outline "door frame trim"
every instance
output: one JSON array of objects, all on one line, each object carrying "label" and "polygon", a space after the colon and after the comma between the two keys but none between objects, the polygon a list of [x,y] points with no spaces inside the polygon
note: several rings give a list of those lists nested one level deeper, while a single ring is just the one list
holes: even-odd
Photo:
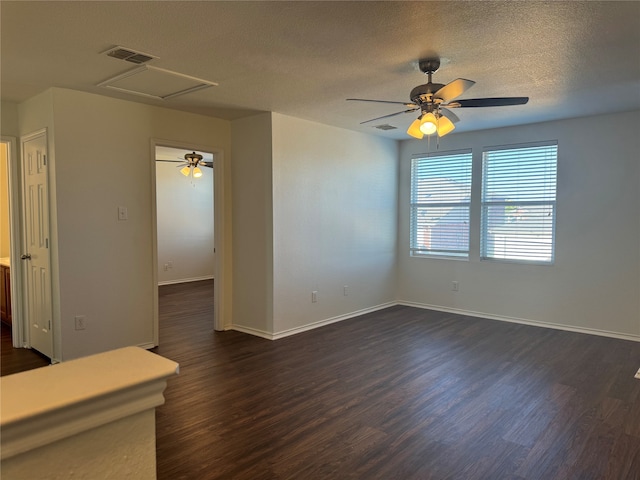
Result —
[{"label": "door frame trim", "polygon": [[159,344],[159,335],[158,331],[159,323],[158,272],[158,255],[156,185],[156,165],[155,154],[157,146],[162,146],[186,150],[194,150],[207,152],[213,154],[214,190],[214,245],[215,251],[214,280],[214,316],[213,329],[219,331],[224,330],[224,288],[225,284],[224,273],[225,254],[224,247],[225,230],[224,211],[224,152],[222,148],[181,141],[152,138],[150,144],[151,179],[152,231],[152,237],[153,305],[153,321],[154,329],[153,334],[155,346]]},{"label": "door frame trim", "polygon": [[1,135],[0,142],[7,146],[7,168],[10,240],[10,261],[11,267],[10,271],[11,291],[12,325],[12,343],[15,348],[25,348],[24,324],[22,294],[22,288],[19,288],[23,280],[20,260],[22,245],[21,210],[21,163],[18,158],[17,149],[17,137]]}]

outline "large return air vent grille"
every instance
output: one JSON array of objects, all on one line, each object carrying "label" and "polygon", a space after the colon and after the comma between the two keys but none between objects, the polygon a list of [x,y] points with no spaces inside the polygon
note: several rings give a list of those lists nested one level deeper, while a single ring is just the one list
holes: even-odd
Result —
[{"label": "large return air vent grille", "polygon": [[130,94],[142,96],[159,100],[166,100],[213,86],[217,86],[217,83],[146,64],[132,68],[125,72],[101,82],[97,86],[111,89]]},{"label": "large return air vent grille", "polygon": [[152,60],[159,58],[149,54],[135,51],[134,50],[119,46],[116,46],[104,52],[108,56],[136,64],[143,64]]}]

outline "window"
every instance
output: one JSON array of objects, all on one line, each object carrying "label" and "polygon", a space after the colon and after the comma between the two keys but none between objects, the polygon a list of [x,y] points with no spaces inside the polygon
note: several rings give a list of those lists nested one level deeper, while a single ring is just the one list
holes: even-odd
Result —
[{"label": "window", "polygon": [[554,260],[556,202],[557,143],[520,148],[496,148],[486,149],[483,154],[482,171],[481,259],[494,259],[511,261],[551,264]]},{"label": "window", "polygon": [[469,220],[472,160],[471,150],[468,151],[429,156],[422,158],[413,158],[411,166],[411,200],[410,253],[415,256],[436,256],[468,258],[469,252]]}]

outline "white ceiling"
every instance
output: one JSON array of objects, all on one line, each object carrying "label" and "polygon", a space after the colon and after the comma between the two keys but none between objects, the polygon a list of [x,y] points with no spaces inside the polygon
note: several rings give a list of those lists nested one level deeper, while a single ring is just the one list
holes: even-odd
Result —
[{"label": "white ceiling", "polygon": [[[445,84],[461,76],[477,83],[461,97],[530,96],[528,105],[455,110],[460,118],[456,132],[640,108],[640,2],[555,1],[551,2],[436,2],[300,1],[286,2],[142,1],[16,2],[0,1],[1,30],[1,99],[18,103],[54,85],[228,119],[269,111],[393,138],[408,138],[405,131],[416,114],[405,114],[362,126],[359,122],[404,109],[391,105],[344,101],[350,97],[407,101],[411,88],[427,81],[416,65],[419,59],[436,55],[444,60],[433,81]],[[160,57],[149,64],[215,82],[220,85],[164,101],[109,90],[95,85],[136,66],[99,54],[116,44]],[[383,122],[399,128],[385,132],[372,127]]]}]

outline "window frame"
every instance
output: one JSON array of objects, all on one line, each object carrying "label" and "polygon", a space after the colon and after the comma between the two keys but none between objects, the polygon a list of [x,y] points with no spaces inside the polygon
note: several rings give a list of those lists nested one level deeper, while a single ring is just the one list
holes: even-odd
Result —
[{"label": "window frame", "polygon": [[[558,179],[558,140],[540,142],[484,147],[482,153],[480,174],[481,178],[480,207],[480,261],[540,265],[555,265],[557,205]],[[489,255],[487,248],[488,227],[487,208],[493,206],[511,206],[515,202],[503,201],[486,201],[485,196],[485,190],[488,182],[485,167],[488,153],[509,150],[523,150],[543,147],[555,147],[554,182],[553,199],[543,199],[521,200],[517,201],[517,206],[550,207],[551,213],[551,250],[549,260],[517,258],[501,258]]]},{"label": "window frame", "polygon": [[[421,154],[411,156],[410,175],[409,212],[409,253],[411,257],[420,258],[429,258],[453,260],[469,260],[470,256],[471,217],[473,178],[473,152],[471,148],[450,151]],[[417,193],[415,186],[417,179],[414,174],[416,162],[431,160],[435,158],[452,157],[454,156],[466,156],[465,160],[468,161],[468,165],[463,165],[461,170],[468,169],[468,200],[464,202],[415,202]],[[466,251],[438,249],[431,252],[423,248],[419,248],[417,244],[418,227],[417,229],[417,216],[419,209],[424,207],[433,208],[462,207],[467,209],[466,226]]]}]

